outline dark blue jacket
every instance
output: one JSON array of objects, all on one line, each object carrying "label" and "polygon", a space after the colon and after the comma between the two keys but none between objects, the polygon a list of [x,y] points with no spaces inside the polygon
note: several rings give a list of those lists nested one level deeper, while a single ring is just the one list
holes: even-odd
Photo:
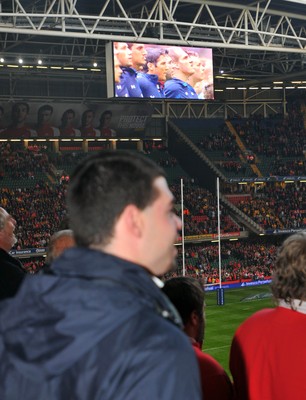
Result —
[{"label": "dark blue jacket", "polygon": [[2,302],[0,316],[0,400],[7,400],[170,400],[196,400],[201,398],[198,367],[192,348],[187,337],[177,326],[166,318],[173,314],[169,302],[152,280],[150,275],[145,269],[121,259],[93,250],[76,248],[67,250],[52,266],[53,275],[39,275],[25,279],[16,297]]},{"label": "dark blue jacket", "polygon": [[193,87],[186,82],[183,81],[177,78],[173,78],[165,82],[164,89],[165,96],[166,98],[187,99],[198,99],[198,96]]},{"label": "dark blue jacket", "polygon": [[129,94],[127,88],[121,84],[121,82],[115,84],[115,97],[129,97]]},{"label": "dark blue jacket", "polygon": [[164,96],[163,89],[159,82],[158,81],[158,76],[155,74],[150,74],[138,73],[137,75],[137,79],[139,83],[139,85],[145,98],[163,98]]}]

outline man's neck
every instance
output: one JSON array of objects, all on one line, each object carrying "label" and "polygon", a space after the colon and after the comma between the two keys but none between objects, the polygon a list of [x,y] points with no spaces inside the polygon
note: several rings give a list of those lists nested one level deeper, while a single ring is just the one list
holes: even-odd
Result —
[{"label": "man's neck", "polygon": [[185,82],[187,82],[188,78],[188,76],[181,71],[177,71],[173,74],[173,78],[179,79]]}]

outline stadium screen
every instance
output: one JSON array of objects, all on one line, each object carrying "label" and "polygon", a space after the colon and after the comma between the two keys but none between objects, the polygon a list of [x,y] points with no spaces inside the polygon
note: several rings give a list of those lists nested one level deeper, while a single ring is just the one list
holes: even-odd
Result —
[{"label": "stadium screen", "polygon": [[206,48],[201,48],[137,43],[125,42],[114,42],[111,44],[112,58],[112,70],[108,77],[113,76],[109,92],[109,97],[128,98],[164,98],[197,100],[214,99],[213,66],[212,49]]}]

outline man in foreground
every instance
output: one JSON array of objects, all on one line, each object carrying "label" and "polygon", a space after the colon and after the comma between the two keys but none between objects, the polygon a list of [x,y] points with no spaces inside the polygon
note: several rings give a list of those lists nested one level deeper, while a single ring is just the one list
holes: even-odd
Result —
[{"label": "man in foreground", "polygon": [[20,261],[9,254],[9,252],[16,243],[17,239],[14,232],[16,227],[16,221],[4,208],[0,208],[0,300],[2,300],[14,296],[18,290],[20,285],[26,274]]},{"label": "man in foreground", "polygon": [[236,393],[238,400],[266,400],[301,399],[305,398],[306,388],[305,371],[304,366],[306,355],[305,335],[306,325],[306,232],[299,232],[286,239],[280,249],[275,265],[271,288],[278,307],[260,310],[243,322],[236,332],[232,343],[230,359],[230,368],[233,376]]},{"label": "man in foreground", "polygon": [[188,339],[179,328],[180,320],[173,307],[157,286],[161,283],[156,277],[170,270],[176,255],[174,244],[181,221],[173,212],[173,197],[168,187],[162,171],[156,164],[136,153],[106,151],[82,162],[71,177],[67,200],[68,212],[77,247],[66,250],[51,266],[53,275],[34,276],[31,280],[26,280],[18,296],[1,310],[0,323],[0,398],[7,400],[60,399],[99,400],[171,400],[201,399],[201,394],[197,363]]},{"label": "man in foreground", "polygon": [[206,400],[233,400],[233,386],[227,374],[220,364],[212,357],[201,350],[205,331],[204,298],[204,292],[199,282],[193,278],[187,277],[178,277],[167,280],[162,290],[167,295],[178,311],[183,321],[185,332],[190,339],[196,355],[200,369],[203,397]]}]

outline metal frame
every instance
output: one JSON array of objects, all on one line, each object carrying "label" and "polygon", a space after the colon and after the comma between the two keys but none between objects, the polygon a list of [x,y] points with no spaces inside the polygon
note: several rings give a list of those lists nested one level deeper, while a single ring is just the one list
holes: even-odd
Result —
[{"label": "metal frame", "polygon": [[[131,0],[105,0],[98,5],[89,0],[11,0],[11,2],[0,0],[0,56],[13,60],[20,56],[33,62],[40,56],[47,65],[67,65],[78,66],[89,65],[96,60],[101,67],[101,75],[106,81],[105,62],[105,42],[112,40],[140,41],[146,43],[154,43],[208,47],[214,48],[215,76],[221,68],[230,76],[238,76],[251,83],[272,81],[274,79],[287,79],[305,75],[306,49],[306,6],[300,5],[302,11],[297,13],[296,4],[292,11],[274,4],[285,3],[280,0],[276,2],[271,0],[243,1],[241,5],[238,0],[234,3],[219,1],[191,0],[148,0],[141,3]],[[224,75],[215,81],[216,87],[225,87],[228,83]]]}]

